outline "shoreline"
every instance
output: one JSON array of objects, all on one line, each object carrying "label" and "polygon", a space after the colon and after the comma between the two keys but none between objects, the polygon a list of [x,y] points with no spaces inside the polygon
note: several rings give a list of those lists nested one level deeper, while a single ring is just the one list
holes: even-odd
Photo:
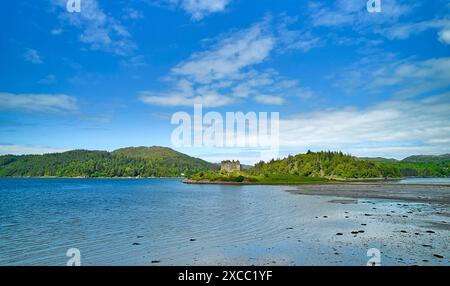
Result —
[{"label": "shoreline", "polygon": [[187,184],[212,185],[226,185],[247,186],[252,185],[259,186],[344,186],[349,185],[374,186],[439,186],[450,187],[450,183],[407,183],[409,184],[401,183],[395,183],[395,181],[400,181],[397,179],[393,180],[379,181],[358,181],[354,180],[350,181],[343,181],[343,180],[324,182],[318,182],[312,185],[310,182],[300,183],[288,183],[282,184],[278,182],[271,183],[251,182],[242,182],[222,181],[200,180],[201,181],[186,179],[181,182]]},{"label": "shoreline", "polygon": [[45,176],[43,177],[0,177],[0,179],[81,179],[131,179],[137,179],[135,180],[144,179],[184,179],[184,177],[61,177]]},{"label": "shoreline", "polygon": [[[161,179],[182,179],[182,184],[201,185],[218,185],[241,186],[293,186],[291,187],[300,186],[407,186],[450,187],[450,183],[394,183],[406,178],[398,179],[388,179],[384,180],[368,179],[333,180],[331,180],[324,182],[318,182],[313,184],[310,182],[293,182],[284,183],[276,182],[271,183],[269,182],[245,182],[222,181],[200,180],[200,181],[188,179],[184,177],[53,177],[50,176],[46,177],[0,177],[0,179],[66,179],[89,180],[97,179],[106,180],[113,180],[117,179],[120,180]],[[417,178],[415,177],[406,177],[409,178]],[[435,177],[438,179],[442,177]]]}]

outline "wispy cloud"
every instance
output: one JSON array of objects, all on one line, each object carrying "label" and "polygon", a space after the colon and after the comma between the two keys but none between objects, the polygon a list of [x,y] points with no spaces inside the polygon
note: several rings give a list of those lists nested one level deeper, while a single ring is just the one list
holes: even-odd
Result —
[{"label": "wispy cloud", "polygon": [[146,60],[145,56],[141,55],[137,55],[139,56],[134,56],[125,60],[121,61],[121,65],[125,67],[138,68],[144,67],[148,65],[146,61]]},{"label": "wispy cloud", "polygon": [[355,0],[336,0],[332,4],[321,2],[312,2],[309,6],[309,13],[311,26],[310,29],[321,28],[328,28],[334,30],[350,29],[358,34],[365,35],[375,33],[383,36],[390,40],[403,40],[431,29],[437,29],[439,32],[439,38],[441,42],[446,43],[445,32],[450,29],[450,22],[448,15],[440,16],[436,15],[434,19],[424,19],[416,21],[406,20],[406,16],[410,16],[416,8],[422,8],[428,4],[420,0],[413,3],[406,3],[397,0],[385,1],[382,2],[382,13],[367,13],[365,1]]},{"label": "wispy cloud", "polygon": [[125,19],[129,19],[134,20],[143,19],[144,17],[144,15],[142,11],[129,7],[127,7],[123,9],[123,18]]},{"label": "wispy cloud", "polygon": [[408,22],[400,23],[393,25],[389,27],[385,27],[380,29],[376,29],[376,32],[385,36],[389,39],[396,39],[403,40],[407,39],[413,35],[416,35],[431,29],[439,30],[441,35],[446,31],[450,29],[450,19],[433,19],[425,21],[417,22]]},{"label": "wispy cloud", "polygon": [[[450,119],[448,115],[450,111],[450,92],[416,99],[392,99],[364,107],[346,106],[348,107],[322,109],[314,111],[299,113],[280,119],[280,154],[286,155],[300,153],[309,150],[339,150],[350,153],[356,156],[380,156],[401,159],[414,154],[439,154],[450,153]],[[261,159],[259,151],[251,148],[215,148],[207,154],[199,155],[201,158],[216,161],[228,158],[234,158],[243,160],[247,163],[255,163]],[[248,139],[257,141],[257,137]]]},{"label": "wispy cloud", "polygon": [[30,145],[8,144],[0,144],[0,155],[32,155],[30,154],[36,155],[53,153],[57,153],[67,151],[66,149],[53,148],[49,147],[35,146]]},{"label": "wispy cloud", "polygon": [[23,55],[25,60],[31,63],[36,64],[43,64],[43,60],[41,56],[37,50],[33,49],[27,49]]},{"label": "wispy cloud", "polygon": [[450,119],[448,115],[450,111],[450,93],[427,97],[419,100],[390,100],[364,108],[357,108],[351,107],[318,111],[299,114],[290,118],[281,120],[281,145],[285,148],[294,147],[300,149],[330,149],[347,151],[357,155],[378,154],[386,156],[400,158],[417,152],[424,153],[441,153],[450,152]]},{"label": "wispy cloud", "polygon": [[54,5],[58,8],[59,16],[62,25],[67,25],[72,26],[80,30],[79,40],[83,43],[88,45],[93,50],[99,50],[116,54],[121,56],[125,56],[131,54],[136,49],[136,45],[133,40],[131,35],[128,31],[125,26],[121,24],[119,20],[115,19],[111,14],[105,12],[99,5],[97,0],[82,0],[82,9],[80,13],[68,13],[66,10],[66,0],[52,0]]},{"label": "wispy cloud", "polygon": [[48,75],[44,78],[38,81],[38,83],[45,84],[51,84],[56,83],[57,80],[55,75],[51,74],[49,75]]},{"label": "wispy cloud", "polygon": [[269,33],[265,32],[265,28],[264,24],[256,24],[248,29],[233,34],[222,40],[211,50],[194,54],[189,60],[180,64],[172,70],[174,75],[183,76],[195,82],[202,83],[209,83],[215,80],[220,80],[232,77],[239,73],[243,68],[263,62],[274,48],[275,43],[274,39]]},{"label": "wispy cloud", "polygon": [[223,12],[226,8],[231,2],[231,0],[164,0],[170,3],[169,4],[181,7],[186,13],[190,14],[192,19],[196,21],[200,20],[209,15],[214,13]]},{"label": "wispy cloud", "polygon": [[288,79],[280,75],[275,69],[263,69],[259,67],[269,59],[274,50],[278,49],[283,43],[270,27],[268,19],[253,25],[246,29],[219,36],[215,43],[207,50],[195,53],[186,60],[172,68],[167,78],[176,88],[164,91],[143,91],[138,95],[141,101],[148,104],[167,106],[188,106],[198,102],[210,107],[214,107],[227,105],[250,99],[262,104],[281,104],[285,101],[283,97],[294,96],[304,99],[305,89],[300,87],[298,81]]},{"label": "wispy cloud", "polygon": [[446,27],[439,32],[439,40],[443,43],[450,45],[450,25]]},{"label": "wispy cloud", "polygon": [[78,110],[78,107],[76,98],[67,95],[61,94],[16,94],[0,92],[0,109],[7,110],[17,111],[22,112],[29,112],[48,113],[59,114],[75,112]]},{"label": "wispy cloud", "polygon": [[191,83],[185,80],[180,80],[175,89],[165,92],[161,92],[143,91],[139,93],[139,99],[146,104],[172,107],[183,106],[192,106],[200,103],[207,107],[217,107],[231,104],[236,101],[232,97],[219,94],[217,91],[201,87],[197,89],[194,89]]},{"label": "wispy cloud", "polygon": [[381,88],[388,86],[394,86],[398,88],[395,94],[405,97],[406,96],[410,96],[409,97],[427,93],[441,88],[450,87],[450,58],[435,58],[422,61],[415,61],[411,60],[407,61],[394,63],[378,69],[373,72],[373,79],[369,86],[371,88],[379,90]]},{"label": "wispy cloud", "polygon": [[317,27],[333,27],[338,28],[351,27],[356,30],[363,31],[370,25],[396,23],[401,17],[410,13],[416,5],[412,4],[403,4],[396,0],[384,1],[382,2],[383,12],[373,14],[367,13],[366,6],[367,1],[355,0],[337,0],[331,3],[330,1],[322,2],[312,2],[309,6],[309,13],[312,24]]},{"label": "wispy cloud", "polygon": [[256,95],[254,98],[256,102],[257,102],[268,105],[282,105],[284,102],[284,98],[280,96],[266,95]]},{"label": "wispy cloud", "polygon": [[413,97],[419,95],[425,95],[432,92],[438,92],[443,89],[450,88],[450,58],[446,57],[422,60],[418,60],[414,58],[399,59],[397,55],[387,53],[377,56],[365,57],[342,70],[336,70],[334,74],[330,79],[333,81],[335,86],[341,88],[345,91],[350,94],[358,95],[362,93],[373,95],[382,94],[403,97]]}]

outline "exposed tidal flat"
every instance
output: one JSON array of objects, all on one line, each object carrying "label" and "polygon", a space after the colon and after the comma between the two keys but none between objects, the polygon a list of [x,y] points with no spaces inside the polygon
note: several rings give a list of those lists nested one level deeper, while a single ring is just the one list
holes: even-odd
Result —
[{"label": "exposed tidal flat", "polygon": [[450,265],[449,186],[443,185],[357,184],[282,186],[260,186],[196,185],[182,184],[182,179],[0,179],[0,265],[65,265],[68,259],[65,252],[70,248],[77,248],[81,251],[81,265],[367,265],[367,249],[374,248],[381,250],[381,265]]}]

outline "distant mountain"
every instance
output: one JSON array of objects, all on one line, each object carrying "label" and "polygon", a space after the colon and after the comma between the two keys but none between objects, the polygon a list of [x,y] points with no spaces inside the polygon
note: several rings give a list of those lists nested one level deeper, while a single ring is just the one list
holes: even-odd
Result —
[{"label": "distant mountain", "polygon": [[364,160],[376,162],[396,162],[399,160],[394,159],[390,159],[381,157],[357,157],[358,160]]},{"label": "distant mountain", "polygon": [[219,169],[219,165],[210,163],[200,159],[191,157],[187,155],[168,148],[155,146],[153,147],[133,147],[120,149],[112,152],[100,151],[75,150],[62,153],[39,155],[32,155],[14,156],[12,155],[0,156],[0,177],[178,177],[183,174],[187,175],[202,171],[215,171]]},{"label": "distant mountain", "polygon": [[196,159],[184,154],[167,147],[156,146],[148,147],[140,146],[142,147],[129,147],[116,150],[111,153],[113,156],[123,156],[133,158],[157,159],[171,160],[175,159],[176,160],[185,160]]},{"label": "distant mountain", "polygon": [[423,162],[421,163],[432,162],[441,162],[450,160],[450,154],[446,154],[442,155],[421,155],[411,156],[406,158],[401,161],[404,162],[412,162],[416,163]]}]

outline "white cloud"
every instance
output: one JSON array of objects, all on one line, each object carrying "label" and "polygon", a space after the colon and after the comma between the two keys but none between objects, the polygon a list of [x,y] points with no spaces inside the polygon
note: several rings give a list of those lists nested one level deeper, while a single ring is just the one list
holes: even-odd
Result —
[{"label": "white cloud", "polygon": [[49,75],[48,75],[44,78],[38,81],[38,83],[45,84],[52,84],[56,83],[57,80],[55,75],[51,74]]},{"label": "white cloud", "polygon": [[381,154],[385,156],[399,158],[413,154],[422,153],[450,153],[449,141],[450,134],[450,92],[441,95],[428,97],[418,100],[390,100],[365,108],[355,108],[351,107],[304,113],[280,121],[281,146],[287,148],[296,148],[305,150],[310,148],[316,150],[325,149],[342,150],[357,155],[368,155]]},{"label": "white cloud", "polygon": [[192,106],[195,104],[201,103],[206,107],[216,107],[228,105],[234,102],[234,99],[230,97],[221,95],[214,90],[209,90],[203,86],[196,90],[192,87],[192,83],[185,80],[180,80],[176,89],[167,92],[157,93],[146,91],[140,92],[139,99],[143,102],[147,104],[172,107],[181,106]]},{"label": "white cloud", "polygon": [[278,40],[282,46],[282,50],[288,50],[292,49],[299,50],[306,52],[314,48],[322,46],[324,43],[323,39],[319,37],[313,35],[311,30],[300,30],[290,29],[289,26],[298,22],[298,17],[288,17],[290,16],[282,16],[277,28],[277,36]]},{"label": "white cloud", "polygon": [[73,97],[67,95],[61,94],[16,94],[0,92],[0,109],[17,111],[24,112],[56,113],[61,113],[76,112],[78,109],[77,100]]},{"label": "white cloud", "polygon": [[[375,33],[383,36],[391,40],[403,40],[431,29],[436,29],[440,30],[439,35],[441,42],[446,43],[445,32],[449,30],[450,22],[448,16],[440,17],[436,16],[435,18],[416,22],[407,21],[402,23],[402,17],[409,15],[416,8],[424,9],[422,6],[427,4],[421,1],[405,4],[398,0],[382,1],[382,13],[368,13],[366,10],[366,5],[365,1],[357,0],[336,0],[333,4],[317,2],[312,2],[309,6],[309,11],[311,28],[318,27],[326,27],[332,29],[339,30],[345,28],[349,28],[358,33],[363,35]],[[371,43],[366,40],[365,43]]]},{"label": "white cloud", "polygon": [[167,0],[172,4],[180,6],[184,10],[191,15],[192,19],[198,21],[211,14],[219,12],[223,12],[229,4],[230,4],[231,0]]},{"label": "white cloud", "polygon": [[260,103],[268,105],[282,105],[284,102],[284,98],[280,97],[281,96],[263,95],[256,95],[254,98],[254,100]]},{"label": "white cloud", "polygon": [[413,97],[421,94],[425,95],[431,92],[439,92],[439,90],[450,87],[450,57],[438,58],[434,58],[420,61],[413,58],[400,59],[395,55],[387,53],[364,58],[342,70],[337,70],[331,78],[334,82],[334,85],[355,96],[371,96],[384,94],[405,97]]},{"label": "white cloud", "polygon": [[27,49],[23,56],[24,56],[24,59],[29,62],[35,64],[43,64],[43,60],[41,56],[40,55],[37,50],[33,49]]},{"label": "white cloud", "polygon": [[51,34],[55,36],[56,36],[60,35],[63,31],[62,29],[58,28],[51,30]]},{"label": "white cloud", "polygon": [[286,79],[273,69],[256,69],[266,61],[277,47],[277,37],[271,31],[269,24],[266,20],[246,29],[220,36],[218,41],[208,49],[194,54],[187,60],[182,62],[173,68],[167,78],[176,87],[166,91],[143,91],[138,95],[141,101],[148,104],[167,106],[187,106],[197,103],[201,103],[207,107],[216,107],[241,102],[249,98],[264,104],[282,104],[285,97],[294,96],[298,98],[304,98],[306,88],[299,88],[299,81]]},{"label": "white cloud", "polygon": [[399,1],[394,0],[388,1],[383,1],[382,6],[383,12],[381,13],[371,14],[367,12],[366,7],[367,1],[355,0],[339,0],[334,1],[334,5],[329,3],[325,4],[323,3],[311,2],[309,12],[311,19],[313,25],[319,27],[343,27],[352,26],[354,30],[363,31],[370,25],[390,23],[394,23],[398,21],[399,18],[410,13],[415,6],[414,4],[400,4]]},{"label": "white cloud", "polygon": [[56,148],[46,147],[27,145],[17,145],[0,144],[0,155],[32,155],[30,154],[37,155],[53,153],[58,153],[62,152],[67,151],[66,149],[62,149]]},{"label": "white cloud", "polygon": [[382,2],[382,13],[374,13],[372,14],[367,12],[365,2],[360,0],[336,0],[333,5],[316,2],[312,2],[309,6],[309,12],[312,27],[325,27],[335,29],[349,28],[360,34],[369,34],[374,33],[382,35],[391,40],[403,40],[431,29],[439,29],[439,40],[444,43],[447,43],[446,39],[450,40],[449,32],[450,22],[448,16],[415,22],[402,22],[401,19],[417,8],[427,4],[419,1],[412,3],[405,4],[400,1],[394,0]]},{"label": "white cloud", "polygon": [[174,75],[182,76],[199,83],[209,83],[214,80],[220,80],[234,76],[244,68],[253,65],[263,62],[274,48],[275,42],[274,38],[264,30],[264,24],[256,24],[248,29],[234,34],[222,40],[211,50],[195,54],[187,61],[180,64],[172,70]]},{"label": "white cloud", "polygon": [[66,10],[66,0],[52,0],[53,2],[60,10],[59,17],[63,25],[66,24],[73,26],[81,30],[81,34],[79,36],[79,40],[83,43],[87,44],[93,50],[99,50],[113,53],[122,56],[128,55],[135,50],[136,46],[130,34],[124,26],[116,19],[109,14],[105,13],[96,0],[82,0],[82,9],[80,13],[68,13]]},{"label": "white cloud", "polygon": [[397,95],[404,96],[413,96],[426,93],[440,88],[444,88],[450,86],[450,58],[437,58],[421,61],[411,61],[397,62],[375,70],[372,75],[373,79],[369,85],[370,88],[377,89],[384,87],[394,86],[398,88]]},{"label": "white cloud", "polygon": [[394,39],[403,40],[407,39],[413,35],[419,34],[428,30],[433,29],[444,29],[440,32],[447,30],[445,28],[450,26],[450,21],[446,19],[436,19],[432,20],[417,22],[412,22],[400,23],[387,27],[375,29],[376,32],[385,36],[389,39]]},{"label": "white cloud", "polygon": [[127,7],[123,9],[124,16],[123,17],[124,19],[128,19],[135,20],[142,19],[144,18],[144,14],[140,11],[130,7]]},{"label": "white cloud", "polygon": [[139,56],[134,56],[125,60],[121,61],[121,65],[125,67],[138,68],[144,67],[148,65],[146,61],[146,60],[145,56],[141,55],[137,55]]},{"label": "white cloud", "polygon": [[[450,28],[446,28],[439,32],[439,40],[443,43],[450,45]],[[450,25],[448,26],[450,27]]]}]

